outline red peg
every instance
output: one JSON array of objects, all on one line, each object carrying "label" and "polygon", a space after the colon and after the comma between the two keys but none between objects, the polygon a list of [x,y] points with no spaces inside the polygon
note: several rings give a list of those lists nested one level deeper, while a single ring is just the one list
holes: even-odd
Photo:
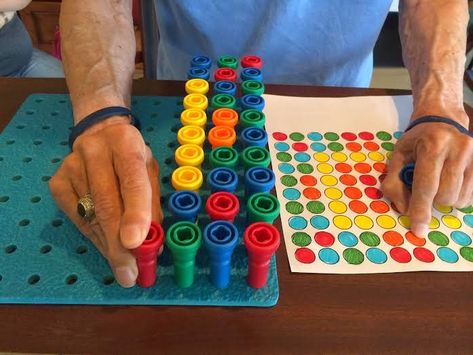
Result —
[{"label": "red peg", "polygon": [[262,59],[260,57],[253,55],[249,55],[241,58],[241,66],[244,68],[250,67],[260,69],[262,69],[263,63]]},{"label": "red peg", "polygon": [[238,198],[233,194],[228,192],[220,191],[222,192],[217,192],[210,195],[206,202],[206,210],[212,220],[225,220],[230,222],[234,222],[234,220],[239,211],[239,202]]},{"label": "red peg", "polygon": [[225,81],[223,80],[235,82],[237,81],[237,76],[236,71],[230,68],[220,68],[215,71],[214,76],[215,80],[218,81]]},{"label": "red peg", "polygon": [[264,222],[257,222],[248,226],[244,233],[244,242],[248,255],[248,277],[247,281],[250,286],[254,288],[263,288],[267,282],[270,260],[272,256],[276,251],[280,244],[280,235],[278,230],[274,226]]},{"label": "red peg", "polygon": [[164,232],[162,226],[152,220],[148,234],[142,245],[132,251],[137,260],[138,272],[137,284],[141,287],[150,287],[154,285],[156,279],[157,265],[157,255],[163,244],[164,240]]}]

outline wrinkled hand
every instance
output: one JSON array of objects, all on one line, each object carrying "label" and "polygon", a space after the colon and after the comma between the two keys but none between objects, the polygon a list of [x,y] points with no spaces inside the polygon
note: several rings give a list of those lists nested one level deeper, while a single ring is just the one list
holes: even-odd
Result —
[{"label": "wrinkled hand", "polygon": [[[428,232],[428,225],[431,219],[432,203],[461,208],[472,204],[473,200],[473,139],[466,135],[459,132],[456,128],[440,123],[424,123],[413,128],[404,134],[397,143],[391,160],[388,167],[388,174],[382,184],[382,189],[386,197],[390,199],[401,213],[410,215],[411,229],[414,234],[425,237]],[[411,193],[404,185],[399,178],[400,170],[409,162],[416,162],[413,184]]]},{"label": "wrinkled hand", "polygon": [[[50,182],[51,192],[58,205],[85,236],[89,238],[108,261],[119,284],[124,287],[130,287],[135,284],[138,273],[136,262],[130,250],[140,246],[147,234],[152,219],[158,221],[163,220],[159,197],[159,167],[150,150],[145,144],[139,131],[124,118],[117,117],[109,119],[90,128],[75,141],[72,152],[66,157],[63,163]],[[79,216],[77,210],[78,199],[88,193],[92,194],[95,207],[95,216],[89,223]]]}]

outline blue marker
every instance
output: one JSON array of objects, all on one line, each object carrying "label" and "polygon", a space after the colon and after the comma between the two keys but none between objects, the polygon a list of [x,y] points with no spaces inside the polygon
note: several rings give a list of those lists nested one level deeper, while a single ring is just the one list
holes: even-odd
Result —
[{"label": "blue marker", "polygon": [[210,171],[207,176],[207,181],[208,185],[212,192],[223,191],[229,192],[233,192],[237,189],[238,183],[238,177],[237,173],[233,170],[229,168],[223,167],[218,167],[220,168],[215,168]]},{"label": "blue marker", "polygon": [[242,110],[253,109],[260,111],[264,111],[263,110],[265,106],[265,102],[262,96],[255,95],[251,94],[247,94],[247,95],[242,96],[240,100],[240,104],[242,108]]},{"label": "blue marker", "polygon": [[204,230],[203,237],[203,242],[210,258],[210,274],[211,282],[218,288],[224,288],[230,283],[231,260],[232,254],[237,244],[239,235],[236,227],[233,223],[226,221],[214,221],[207,225]]},{"label": "blue marker", "polygon": [[173,193],[170,197],[168,205],[168,209],[174,216],[180,220],[186,221],[195,222],[198,214],[201,208],[202,202],[200,196],[196,193],[192,191],[182,190]]},{"label": "blue marker", "polygon": [[237,87],[235,83],[231,81],[217,81],[214,86],[214,94],[228,94],[234,96],[236,96],[237,92]]},{"label": "blue marker", "polygon": [[268,141],[268,137],[266,132],[264,129],[256,127],[246,127],[241,133],[241,139],[244,147],[253,146],[264,147],[266,146]]},{"label": "blue marker", "polygon": [[212,63],[211,59],[205,56],[197,56],[193,57],[190,63],[190,66],[194,68],[197,68],[210,69]]},{"label": "blue marker", "polygon": [[210,72],[208,69],[196,67],[192,67],[194,68],[190,68],[187,73],[187,78],[190,79],[200,79],[209,80],[210,76]]},{"label": "blue marker", "polygon": [[263,76],[261,70],[260,70],[256,68],[246,68],[241,71],[240,77],[242,81],[250,80],[259,81],[263,82]]},{"label": "blue marker", "polygon": [[275,184],[275,177],[274,173],[270,169],[263,167],[257,167],[259,166],[251,168],[245,172],[245,186],[246,196],[248,197],[256,193],[264,192],[265,193],[269,193]]},{"label": "blue marker", "polygon": [[415,163],[407,163],[401,170],[399,176],[401,180],[409,189],[412,188],[413,182],[414,177]]}]

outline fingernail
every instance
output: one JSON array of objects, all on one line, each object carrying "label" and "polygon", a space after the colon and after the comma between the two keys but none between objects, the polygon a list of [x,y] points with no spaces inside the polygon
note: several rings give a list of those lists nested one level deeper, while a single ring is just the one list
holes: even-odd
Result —
[{"label": "fingernail", "polygon": [[136,281],[136,277],[137,277],[130,267],[118,267],[114,270],[114,274],[117,282],[123,287],[127,288],[132,287],[135,285]]},{"label": "fingernail", "polygon": [[416,236],[421,237],[426,237],[429,229],[427,224],[419,223],[415,223],[417,224],[413,224],[411,230]]},{"label": "fingernail", "polygon": [[142,231],[139,227],[135,225],[131,225],[131,226],[124,227],[121,232],[121,240],[125,247],[130,248],[135,248],[139,246],[141,244],[145,237]]}]

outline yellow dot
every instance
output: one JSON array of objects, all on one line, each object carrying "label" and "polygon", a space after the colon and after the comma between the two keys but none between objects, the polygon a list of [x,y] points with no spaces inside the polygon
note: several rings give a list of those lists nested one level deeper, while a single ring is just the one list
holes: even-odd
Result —
[{"label": "yellow dot", "polygon": [[352,227],[352,221],[346,216],[342,215],[338,215],[333,218],[333,224],[338,228],[344,230],[346,230]]},{"label": "yellow dot", "polygon": [[456,217],[452,215],[445,215],[443,216],[442,217],[442,222],[448,227],[452,229],[458,229],[460,228],[462,224],[460,220]]},{"label": "yellow dot", "polygon": [[367,230],[372,228],[373,227],[373,223],[372,219],[367,216],[363,215],[357,215],[354,220],[355,224],[361,229]]},{"label": "yellow dot", "polygon": [[432,216],[430,223],[429,221],[429,226],[428,224],[429,229],[435,229],[439,228],[440,224],[439,220],[437,218],[433,217]]},{"label": "yellow dot", "polygon": [[451,213],[453,209],[452,207],[448,206],[434,204],[434,208],[438,211],[445,214]]},{"label": "yellow dot", "polygon": [[340,199],[342,197],[342,193],[339,189],[335,188],[328,188],[324,190],[326,196],[331,199],[334,200]]},{"label": "yellow dot", "polygon": [[346,204],[340,201],[331,201],[328,205],[331,211],[337,214],[341,214],[346,212],[347,211],[347,207]]},{"label": "yellow dot", "polygon": [[373,151],[368,153],[369,158],[374,161],[383,161],[385,159],[384,155],[379,152]]},{"label": "yellow dot", "polygon": [[320,178],[321,183],[326,186],[335,186],[338,182],[338,181],[334,176],[330,175],[325,175]]},{"label": "yellow dot", "polygon": [[409,217],[405,215],[401,215],[398,220],[399,222],[404,228],[409,229],[411,225]]},{"label": "yellow dot", "polygon": [[350,157],[353,161],[358,162],[362,162],[366,160],[366,155],[364,153],[358,152],[354,152],[350,154]]},{"label": "yellow dot", "polygon": [[325,163],[320,163],[317,165],[317,169],[320,173],[324,174],[328,174],[332,172],[333,170],[333,169],[332,165]]},{"label": "yellow dot", "polygon": [[392,158],[393,152],[389,151],[387,152],[386,153],[386,158],[389,160],[393,159]]},{"label": "yellow dot", "polygon": [[347,159],[347,155],[341,152],[333,152],[331,156],[333,160],[337,161],[338,162],[345,162]]},{"label": "yellow dot", "polygon": [[318,152],[314,154],[314,159],[319,162],[327,162],[329,160],[329,156],[325,153],[321,152]]},{"label": "yellow dot", "polygon": [[378,225],[382,228],[387,229],[391,229],[395,227],[396,226],[396,222],[394,218],[388,215],[381,215],[377,217],[376,221]]}]

